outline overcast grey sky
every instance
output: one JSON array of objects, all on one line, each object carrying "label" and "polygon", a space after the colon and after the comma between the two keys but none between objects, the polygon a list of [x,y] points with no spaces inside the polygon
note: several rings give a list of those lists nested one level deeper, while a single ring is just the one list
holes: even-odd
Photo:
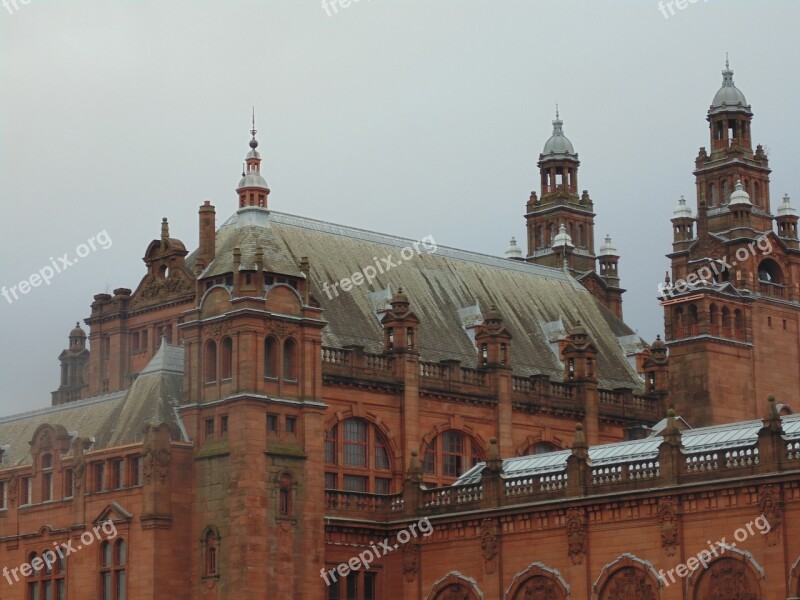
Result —
[{"label": "overcast grey sky", "polygon": [[167,215],[172,233],[192,249],[197,245],[197,206],[207,199],[217,205],[218,225],[236,210],[236,187],[247,146],[251,105],[255,105],[264,173],[271,189],[270,205],[277,210],[418,239],[431,233],[439,244],[502,255],[512,234],[524,245],[524,207],[531,190],[538,188],[537,158],[551,131],[555,102],[581,160],[579,183],[595,200],[597,245],[608,232],[620,251],[625,320],[650,342],[664,327],[655,289],[668,266],[671,212],[682,193],[694,208],[693,158],[707,141],[706,110],[720,84],[726,50],[736,79],[754,110],[753,138],[771,152],[773,212],[786,191],[800,204],[797,49],[798,1],[699,0],[665,18],[656,1],[361,0],[326,11],[319,0],[104,2],[27,0],[0,7],[0,196],[2,200],[0,286],[12,286],[103,230],[113,242],[11,304],[1,296],[0,414],[48,406],[59,379],[58,356],[75,321],[88,317],[92,295],[119,287],[135,288],[145,272],[141,257]]}]

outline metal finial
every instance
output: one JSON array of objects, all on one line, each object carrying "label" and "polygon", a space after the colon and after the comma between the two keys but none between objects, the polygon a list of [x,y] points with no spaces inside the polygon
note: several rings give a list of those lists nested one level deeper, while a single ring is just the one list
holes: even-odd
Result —
[{"label": "metal finial", "polygon": [[559,110],[558,103],[556,103],[556,119],[559,119]]},{"label": "metal finial", "polygon": [[255,123],[254,106],[252,108],[252,126],[251,131],[250,131],[252,136],[255,137],[257,131],[255,127]]},{"label": "metal finial", "polygon": [[728,52],[726,52],[726,70],[729,70],[729,59]]}]

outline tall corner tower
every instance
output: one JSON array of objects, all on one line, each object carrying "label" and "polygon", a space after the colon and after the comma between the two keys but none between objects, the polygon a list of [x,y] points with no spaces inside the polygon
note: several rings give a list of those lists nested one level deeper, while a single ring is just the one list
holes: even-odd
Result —
[{"label": "tall corner tower", "polygon": [[[710,152],[702,146],[695,161],[696,216],[682,197],[672,215],[673,247],[670,257],[672,272],[662,290],[667,343],[670,350],[670,397],[674,399],[679,412],[693,427],[758,418],[763,400],[772,394],[789,403],[800,394],[798,327],[800,320],[800,298],[797,287],[800,271],[797,232],[797,217],[787,195],[775,218],[770,210],[771,202],[768,158],[760,144],[753,149],[751,129],[753,114],[742,91],[734,85],[733,72],[726,61],[722,83],[707,113]],[[773,220],[778,223],[778,233],[773,232]]]}]

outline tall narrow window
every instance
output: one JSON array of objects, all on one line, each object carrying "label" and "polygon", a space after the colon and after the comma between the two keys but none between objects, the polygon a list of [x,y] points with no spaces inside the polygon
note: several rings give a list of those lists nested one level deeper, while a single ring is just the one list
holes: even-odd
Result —
[{"label": "tall narrow window", "polygon": [[218,568],[219,562],[218,551],[219,539],[215,529],[209,529],[206,533],[203,540],[204,546],[204,577],[216,577],[220,574]]},{"label": "tall narrow window", "polygon": [[42,464],[42,502],[47,502],[53,500],[53,473],[52,471],[53,463],[51,454],[46,454],[42,456],[41,466]]},{"label": "tall narrow window", "polygon": [[65,560],[60,557],[54,557],[55,562],[51,564],[45,561],[45,553],[47,558],[52,561],[47,551],[40,556],[33,552],[29,557],[29,564],[41,566],[37,570],[35,567],[28,579],[28,600],[66,600],[66,588],[65,584],[66,568]]},{"label": "tall narrow window", "polygon": [[20,505],[28,505],[32,504],[33,500],[32,496],[33,482],[31,477],[24,477],[21,481],[21,500]]},{"label": "tall narrow window", "polygon": [[278,343],[276,338],[272,336],[268,336],[265,341],[264,369],[265,377],[272,378],[278,378]]},{"label": "tall narrow window", "polygon": [[297,380],[296,349],[296,342],[291,338],[284,341],[284,347],[283,360],[284,364],[283,375],[284,379],[292,381]]},{"label": "tall narrow window", "polygon": [[292,479],[290,475],[285,474],[280,477],[279,492],[279,514],[283,517],[291,517],[292,515],[291,497],[292,489]]},{"label": "tall narrow window", "polygon": [[464,440],[463,435],[459,432],[453,430],[444,432],[443,436],[442,460],[443,458],[443,475],[450,477],[457,477],[463,472],[464,468],[463,462],[464,454]]},{"label": "tall narrow window", "polygon": [[104,491],[105,487],[104,476],[105,478],[105,464],[102,462],[98,462],[94,464],[93,472],[94,480],[94,492],[100,492]]},{"label": "tall narrow window", "polygon": [[74,482],[73,469],[66,469],[64,472],[64,489],[63,498],[73,498]]},{"label": "tall narrow window", "polygon": [[127,548],[124,540],[117,540],[116,542],[104,541],[100,547],[101,556],[100,563],[101,600],[126,600],[126,572]]},{"label": "tall narrow window", "polygon": [[7,508],[7,496],[6,481],[0,481],[0,510],[3,510]]},{"label": "tall narrow window", "polygon": [[367,442],[366,423],[360,420],[354,419],[350,419],[344,422],[345,437],[344,442],[344,464],[348,466],[367,467]]},{"label": "tall narrow window", "polygon": [[112,480],[111,484],[113,489],[118,489],[123,487],[124,481],[124,464],[122,460],[113,460],[111,463],[111,476]]},{"label": "tall narrow window", "polygon": [[228,380],[232,378],[233,343],[231,337],[224,337],[221,343],[220,376],[222,380]]},{"label": "tall narrow window", "polygon": [[134,456],[129,459],[130,461],[130,486],[137,486],[142,484],[143,462],[141,456]]},{"label": "tall narrow window", "polygon": [[206,345],[205,352],[205,360],[204,364],[205,372],[205,381],[209,383],[217,381],[217,349],[216,342],[209,340]]}]

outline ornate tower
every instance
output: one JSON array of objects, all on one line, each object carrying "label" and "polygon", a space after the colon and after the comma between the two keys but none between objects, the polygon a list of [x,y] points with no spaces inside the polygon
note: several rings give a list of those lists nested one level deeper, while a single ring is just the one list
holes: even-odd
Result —
[{"label": "ornate tower", "polygon": [[587,191],[578,196],[578,169],[580,162],[572,144],[563,132],[563,124],[557,111],[553,126],[553,133],[546,143],[537,163],[541,178],[540,196],[532,192],[527,208],[528,261],[551,266],[561,267],[563,258],[553,246],[562,224],[574,245],[569,264],[570,269],[579,273],[595,270],[594,238],[594,215],[592,202]]},{"label": "ornate tower", "polygon": [[62,351],[59,357],[61,365],[61,382],[58,390],[52,393],[52,404],[56,405],[80,399],[84,393],[88,389],[87,374],[90,353],[86,346],[87,335],[77,322],[74,328],[69,335],[69,348]]},{"label": "ornate tower", "polygon": [[665,329],[671,364],[669,388],[679,413],[694,426],[758,418],[760,401],[774,393],[788,400],[800,394],[800,374],[797,369],[775,366],[797,364],[800,306],[797,285],[800,269],[796,227],[797,219],[787,197],[778,212],[778,235],[773,232],[770,198],[768,159],[761,146],[752,147],[751,124],[753,113],[742,92],[733,84],[733,73],[726,60],[722,84],[708,111],[711,153],[701,147],[695,162],[697,213],[695,218],[682,197],[673,214],[672,278],[660,287],[665,314]]},{"label": "ornate tower", "polygon": [[[622,318],[622,295],[625,290],[620,287],[618,268],[619,257],[608,236],[601,250],[599,260],[600,274],[594,269],[598,259],[594,251],[594,220],[593,203],[586,189],[578,196],[578,169],[580,162],[572,144],[563,132],[563,124],[557,111],[553,126],[553,133],[546,143],[538,161],[541,182],[540,195],[532,191],[527,207],[526,215],[528,244],[526,261],[558,268],[564,267],[610,310],[618,317]],[[515,258],[507,251],[508,258]]]}]

